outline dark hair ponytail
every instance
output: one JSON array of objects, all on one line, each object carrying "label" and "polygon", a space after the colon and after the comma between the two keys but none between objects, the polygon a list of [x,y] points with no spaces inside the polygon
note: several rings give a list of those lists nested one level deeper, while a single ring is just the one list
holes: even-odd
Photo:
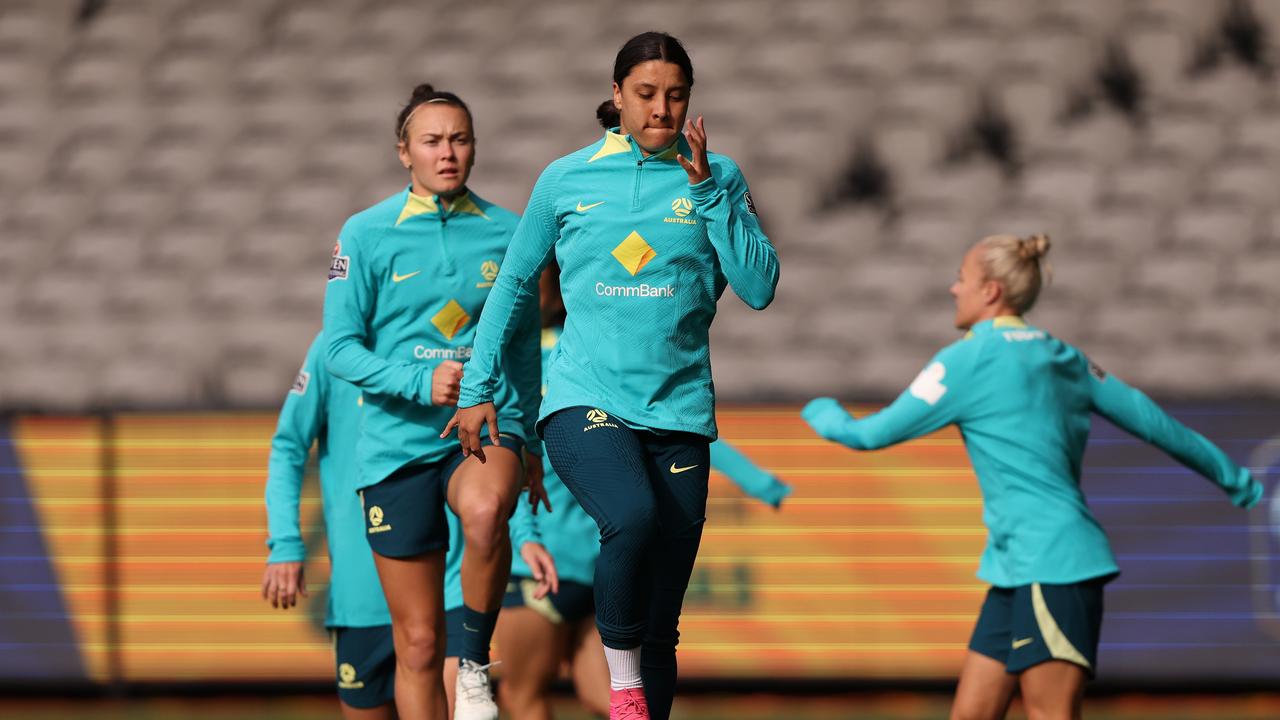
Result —
[{"label": "dark hair ponytail", "polygon": [[604,129],[608,130],[620,126],[620,114],[611,97],[598,106],[596,113],[597,118]]},{"label": "dark hair ponytail", "polygon": [[396,133],[399,140],[404,140],[409,120],[418,107],[427,103],[441,103],[461,108],[466,114],[469,122],[474,127],[473,119],[468,106],[454,93],[442,91],[436,91],[432,85],[427,83],[421,83],[414,88],[410,100],[398,114]]}]

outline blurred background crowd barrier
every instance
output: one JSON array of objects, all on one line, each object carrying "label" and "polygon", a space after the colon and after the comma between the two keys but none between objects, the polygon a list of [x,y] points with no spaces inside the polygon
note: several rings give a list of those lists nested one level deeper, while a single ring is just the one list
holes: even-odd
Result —
[{"label": "blurred background crowd barrier", "polygon": [[[264,561],[263,475],[275,416],[263,413],[135,414],[14,418],[0,436],[0,678],[0,685],[51,682],[59,686],[176,683],[330,683],[333,660],[322,622],[328,571],[315,477],[309,477],[302,507],[310,598],[288,613],[271,609],[258,595]],[[797,406],[721,410],[723,435],[796,489],[779,512],[750,500],[719,474],[713,474],[709,521],[682,620],[681,667],[685,679],[753,682],[758,687],[850,681],[944,683],[956,676],[985,588],[973,575],[985,539],[978,491],[958,433],[950,429],[891,451],[859,455],[816,439],[798,418]],[[1249,514],[1233,508],[1215,487],[1113,427],[1099,422],[1089,452],[1085,486],[1091,505],[1112,539],[1123,573],[1110,587],[1099,664],[1108,683],[1124,685],[1264,686],[1280,680],[1280,539],[1271,529],[1280,507],[1275,478],[1266,473],[1267,498]],[[1180,419],[1218,439],[1235,459],[1268,469],[1280,463],[1280,410],[1273,406],[1219,404],[1177,407]]]}]

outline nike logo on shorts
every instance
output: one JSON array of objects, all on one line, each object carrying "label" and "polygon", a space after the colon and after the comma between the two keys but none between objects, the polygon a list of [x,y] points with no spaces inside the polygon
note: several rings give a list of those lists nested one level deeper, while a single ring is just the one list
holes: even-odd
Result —
[{"label": "nike logo on shorts", "polygon": [[1012,649],[1015,650],[1028,645],[1034,642],[1034,638],[1029,637],[1012,641]]},{"label": "nike logo on shorts", "polygon": [[679,474],[698,467],[696,464],[691,466],[676,468],[678,467],[673,462],[668,470],[673,474]]}]

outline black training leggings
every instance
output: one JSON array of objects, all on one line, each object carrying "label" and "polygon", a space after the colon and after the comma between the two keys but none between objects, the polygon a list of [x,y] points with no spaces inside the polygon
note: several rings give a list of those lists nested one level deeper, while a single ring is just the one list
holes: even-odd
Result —
[{"label": "black training leggings", "polygon": [[709,470],[709,439],[685,432],[659,433],[632,429],[605,411],[588,407],[572,407],[554,413],[545,421],[544,440],[553,469],[599,527],[601,547],[594,579],[597,624],[604,645],[620,650],[642,646],[641,668],[651,719],[666,720],[670,713],[677,672],[675,653],[681,608],[698,549],[705,518]]}]

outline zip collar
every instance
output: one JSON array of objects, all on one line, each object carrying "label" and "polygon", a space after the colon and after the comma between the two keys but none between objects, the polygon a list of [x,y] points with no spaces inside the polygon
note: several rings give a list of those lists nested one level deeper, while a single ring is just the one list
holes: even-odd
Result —
[{"label": "zip collar", "polygon": [[413,193],[411,184],[403,192],[405,197],[403,208],[395,224],[399,225],[405,221],[416,216],[433,214],[438,215],[443,219],[461,214],[475,215],[486,219],[490,219],[476,202],[469,189],[464,188],[462,193],[455,197],[442,214],[441,212],[442,204],[438,195],[423,196]]},{"label": "zip collar", "polygon": [[599,150],[589,159],[588,163],[613,155],[628,152],[632,154],[633,159],[639,163],[650,162],[677,162],[676,158],[677,154],[682,154],[687,158],[692,157],[692,151],[683,133],[678,133],[676,141],[663,150],[645,157],[643,151],[630,135],[621,134],[619,126],[606,131],[603,144]]}]

